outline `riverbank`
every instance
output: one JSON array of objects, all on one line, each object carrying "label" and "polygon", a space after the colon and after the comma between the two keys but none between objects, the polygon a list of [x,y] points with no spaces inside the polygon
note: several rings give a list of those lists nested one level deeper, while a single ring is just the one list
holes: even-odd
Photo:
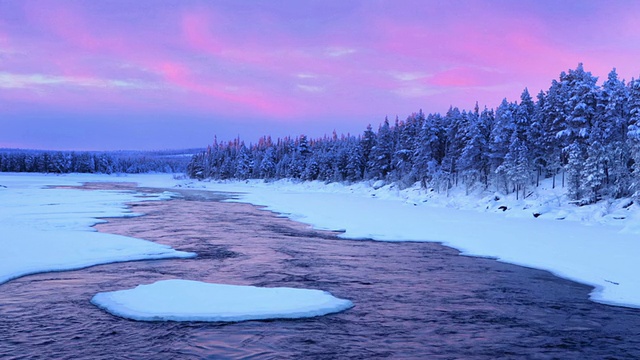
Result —
[{"label": "riverbank", "polygon": [[[197,359],[216,357],[231,359],[368,358],[459,358],[485,360],[498,358],[581,359],[601,359],[612,354],[622,358],[638,358],[638,340],[627,335],[640,332],[640,311],[633,309],[607,306],[586,300],[590,287],[554,277],[547,272],[501,263],[488,259],[458,256],[458,251],[434,243],[410,242],[355,241],[337,238],[338,234],[313,230],[307,226],[249,204],[220,202],[226,196],[211,191],[177,190],[180,196],[170,201],[148,201],[131,203],[129,210],[146,216],[109,218],[94,227],[100,232],[145,240],[183,251],[198,253],[196,258],[128,262],[100,265],[81,270],[25,276],[0,285],[0,358],[11,360],[49,355],[62,358],[86,359],[131,358],[174,359]],[[88,302],[96,293],[128,288],[167,279],[188,279],[207,282],[270,287],[317,288],[354,301],[355,307],[344,312],[311,319],[257,321],[229,324],[197,322],[181,323],[169,322],[147,323],[114,317]],[[139,181],[156,181],[152,176]]]},{"label": "riverbank", "polygon": [[562,188],[552,189],[548,180],[528,198],[517,200],[514,194],[508,195],[479,191],[465,196],[465,189],[455,189],[448,194],[437,193],[417,186],[402,190],[392,185],[360,183],[351,185],[282,181],[267,183],[260,181],[230,182],[202,182],[186,181],[178,186],[243,193],[238,200],[263,206],[270,210],[319,229],[340,230],[343,238],[389,241],[430,241],[439,242],[459,250],[465,255],[494,258],[500,261],[549,271],[562,277],[595,287],[589,298],[595,301],[617,306],[640,307],[640,279],[636,275],[640,270],[636,254],[640,253],[640,213],[638,205],[627,199],[579,207],[569,202]]},{"label": "riverbank", "polygon": [[239,192],[239,201],[255,204],[319,229],[340,230],[343,238],[370,239],[385,241],[428,241],[439,242],[460,250],[465,255],[495,258],[501,261],[550,271],[559,276],[593,286],[594,290],[589,297],[596,302],[640,308],[640,280],[636,275],[640,270],[636,254],[640,253],[638,206],[625,199],[610,203],[580,207],[567,203],[561,189],[552,189],[543,184],[540,191],[525,200],[515,200],[513,195],[476,193],[464,198],[463,188],[448,194],[439,194],[415,187],[401,190],[389,185],[359,183],[354,185],[310,183],[248,181],[244,182],[210,182],[176,178],[169,175],[137,175],[131,176],[75,175],[59,176],[52,175],[0,174],[0,186],[37,186],[81,183],[87,181],[105,181],[134,182],[147,187]]}]

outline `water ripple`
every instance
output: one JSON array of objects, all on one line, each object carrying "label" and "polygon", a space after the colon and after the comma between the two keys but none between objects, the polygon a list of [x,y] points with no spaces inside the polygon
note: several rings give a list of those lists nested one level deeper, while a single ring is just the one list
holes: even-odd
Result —
[{"label": "water ripple", "polygon": [[[555,277],[546,272],[500,263],[492,260],[459,256],[455,250],[430,243],[390,243],[338,240],[333,233],[315,231],[249,205],[217,202],[226,195],[201,192],[184,192],[185,198],[167,202],[134,204],[134,212],[146,212],[146,216],[133,219],[113,219],[96,227],[102,231],[147,239],[200,254],[196,259],[143,261],[103,265],[77,271],[34,275],[14,280],[0,286],[0,358],[5,359],[330,359],[484,359],[507,358],[520,359],[640,359],[640,311],[597,304],[586,300],[591,288]],[[345,312],[312,319],[256,321],[228,324],[213,323],[137,322],[115,317],[91,305],[88,300],[97,292],[117,290],[171,278],[178,278],[245,285],[302,287],[328,290],[338,297],[353,300],[355,307]]]}]

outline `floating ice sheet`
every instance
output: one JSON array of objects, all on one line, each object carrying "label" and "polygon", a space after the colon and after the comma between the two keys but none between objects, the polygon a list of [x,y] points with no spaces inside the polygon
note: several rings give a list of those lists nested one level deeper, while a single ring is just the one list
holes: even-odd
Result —
[{"label": "floating ice sheet", "polygon": [[351,301],[337,298],[325,291],[279,287],[272,288],[218,284],[176,279],[159,281],[149,285],[140,285],[132,289],[99,293],[92,298],[92,303],[114,315],[140,321],[192,321],[233,322],[253,320],[314,317],[342,311],[354,306]]}]

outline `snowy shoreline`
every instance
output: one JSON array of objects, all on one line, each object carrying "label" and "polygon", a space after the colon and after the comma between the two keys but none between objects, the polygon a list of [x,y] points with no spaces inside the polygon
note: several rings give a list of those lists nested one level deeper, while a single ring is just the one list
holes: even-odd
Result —
[{"label": "snowy shoreline", "polygon": [[562,188],[551,189],[551,183],[543,183],[528,200],[516,200],[513,194],[506,196],[480,190],[465,196],[465,189],[455,189],[449,194],[439,194],[416,186],[402,190],[392,184],[378,187],[366,182],[348,185],[334,183],[277,181],[269,184],[255,179],[242,182],[210,182],[186,181],[179,186],[220,191],[229,191],[242,193],[236,201],[250,203],[319,229],[345,231],[339,236],[350,239],[369,239],[383,241],[418,241],[437,242],[461,251],[462,255],[492,258],[507,263],[549,271],[557,276],[595,287],[589,298],[596,302],[612,305],[640,308],[640,280],[635,275],[640,269],[636,256],[640,251],[640,208],[629,199],[624,199],[580,207],[569,203]]},{"label": "snowy shoreline", "polygon": [[[169,246],[135,238],[99,232],[92,225],[104,222],[103,218],[130,217],[135,215],[126,204],[134,202],[169,200],[171,193],[149,194],[126,190],[89,190],[68,188],[87,182],[132,182],[132,177],[118,177],[82,175],[77,174],[61,176],[18,174],[0,174],[0,285],[16,278],[37,273],[68,271],[109,263],[142,260],[194,257],[198,254],[174,250]],[[264,288],[173,279],[149,284],[142,284],[134,288],[96,294],[90,302],[113,315],[140,321],[199,321],[230,322],[271,319],[315,317],[346,310],[354,306],[351,301],[337,298],[322,290],[289,288]],[[161,182],[153,187],[164,188],[170,185],[160,176]],[[134,177],[135,182],[148,182],[151,177]]]},{"label": "snowy shoreline", "polygon": [[[0,250],[0,284],[24,276],[37,273],[74,270],[107,263],[139,260],[195,257],[193,253],[177,251],[168,246],[134,238],[97,232],[92,226],[103,221],[101,218],[136,216],[125,204],[130,202],[167,200],[170,196],[164,193],[142,198],[136,193],[117,191],[87,191],[75,189],[51,189],[50,186],[75,186],[87,181],[93,181],[94,177],[82,175],[64,177],[58,176],[14,174],[1,174],[0,182]],[[96,178],[99,181],[109,181],[104,177]]]},{"label": "snowy shoreline", "polygon": [[[76,174],[63,176],[12,174],[0,174],[0,184],[10,188],[20,184],[33,189],[47,185],[76,185],[81,182],[101,181],[118,182],[135,182],[144,187],[194,189],[240,193],[238,201],[257,205],[319,229],[344,230],[342,237],[353,239],[365,238],[383,241],[425,241],[438,242],[459,250],[465,255],[488,257],[509,263],[550,271],[558,276],[595,287],[590,296],[593,301],[617,306],[640,307],[640,280],[636,275],[640,269],[636,256],[640,251],[640,213],[638,206],[627,199],[581,207],[569,204],[564,198],[563,189],[552,189],[545,183],[529,199],[516,201],[515,197],[478,191],[465,196],[462,189],[451,192],[448,196],[415,187],[401,190],[391,185],[373,188],[368,182],[350,185],[313,182],[297,183],[287,181],[204,182],[189,180],[178,180],[167,174],[117,176]],[[6,217],[10,210],[3,206],[2,210]],[[7,226],[6,220],[0,227]],[[534,213],[540,214],[536,219]]]}]

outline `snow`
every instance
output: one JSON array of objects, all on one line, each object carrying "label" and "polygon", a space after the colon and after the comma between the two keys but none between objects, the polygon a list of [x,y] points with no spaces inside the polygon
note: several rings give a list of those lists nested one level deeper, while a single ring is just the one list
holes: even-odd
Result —
[{"label": "snow", "polygon": [[[145,186],[162,188],[177,185],[175,179],[164,175],[116,176],[75,174],[60,176],[33,174],[0,174],[0,284],[21,276],[42,272],[72,270],[105,263],[136,260],[195,257],[194,253],[177,251],[167,246],[139,239],[97,232],[91,226],[104,220],[99,218],[138,216],[127,208],[126,203],[169,199],[172,194],[165,192],[157,195],[140,197],[136,192],[66,189],[54,189],[47,187],[53,185],[72,186],[91,181],[122,182],[135,182]],[[91,302],[115,315],[137,320],[212,321],[236,321],[281,318],[313,317],[341,311],[354,306],[350,301],[336,298],[324,291],[286,288],[263,288],[206,283],[184,280],[165,280],[149,285],[140,285],[134,289],[95,294]]]},{"label": "snow", "polygon": [[34,273],[77,269],[100,264],[133,260],[194,257],[193,253],[177,251],[167,246],[139,239],[97,232],[91,225],[104,221],[98,218],[136,216],[124,205],[129,202],[169,199],[170,194],[164,193],[142,199],[132,192],[104,191],[87,191],[72,189],[57,189],[45,188],[46,185],[78,185],[82,182],[99,180],[112,181],[111,177],[87,176],[89,175],[55,176],[16,174],[1,174],[0,182],[0,284],[15,278]]},{"label": "snow", "polygon": [[[57,176],[0,174],[0,197],[0,241],[3,249],[13,249],[0,254],[0,274],[6,282],[10,277],[5,264],[8,260],[17,268],[29,263],[41,263],[47,259],[38,259],[39,247],[49,241],[62,241],[57,232],[91,238],[97,245],[99,236],[114,237],[90,231],[86,226],[97,221],[95,217],[111,215],[130,216],[123,203],[136,200],[134,195],[90,191],[64,197],[65,190],[41,190],[42,185],[91,181],[119,181],[136,182],[142,186],[165,188],[179,187],[241,193],[236,201],[256,204],[319,229],[344,230],[343,238],[389,241],[434,241],[459,249],[465,255],[489,257],[506,262],[550,271],[559,276],[593,286],[591,300],[612,305],[640,307],[640,262],[636,261],[640,250],[640,207],[627,198],[579,207],[569,202],[563,188],[552,189],[548,179],[525,200],[516,200],[513,194],[505,195],[492,191],[473,190],[465,197],[465,189],[453,189],[448,195],[415,187],[400,189],[393,185],[362,183],[347,185],[334,183],[277,181],[269,183],[258,181],[212,182],[177,179],[170,175],[101,176],[81,175]],[[79,211],[72,211],[70,201],[78,205],[102,204]],[[139,249],[135,251],[126,248],[145,257],[154,252]],[[35,238],[40,239],[32,245],[14,245]],[[56,213],[51,209],[63,209],[68,204],[66,212]],[[9,229],[14,231],[9,242],[6,234]],[[52,266],[46,265],[39,271],[46,271]],[[21,188],[26,196],[16,195]],[[20,270],[23,274],[32,271]]]},{"label": "snow", "polygon": [[351,301],[337,298],[325,291],[279,287],[273,288],[206,283],[202,282],[175,279],[159,281],[149,285],[140,285],[133,289],[99,293],[92,298],[92,303],[114,315],[140,321],[197,321],[230,322],[253,320],[313,317],[342,311],[352,307]]},{"label": "snow", "polygon": [[[458,249],[465,255],[494,258],[500,261],[549,271],[561,277],[594,286],[590,298],[595,302],[640,308],[640,263],[636,260],[640,250],[640,212],[638,206],[625,199],[581,207],[570,204],[562,188],[552,189],[548,179],[528,200],[515,200],[515,195],[506,196],[479,190],[466,197],[464,189],[453,190],[448,196],[414,186],[403,191],[392,185],[388,185],[361,183],[350,185],[332,183],[308,182],[298,183],[284,180],[270,183],[259,181],[231,182],[190,182],[182,186],[243,193],[237,201],[251,203],[320,229],[345,231],[339,236],[352,239],[370,239],[384,241],[433,241]],[[536,219],[534,213],[540,214]]]}]

